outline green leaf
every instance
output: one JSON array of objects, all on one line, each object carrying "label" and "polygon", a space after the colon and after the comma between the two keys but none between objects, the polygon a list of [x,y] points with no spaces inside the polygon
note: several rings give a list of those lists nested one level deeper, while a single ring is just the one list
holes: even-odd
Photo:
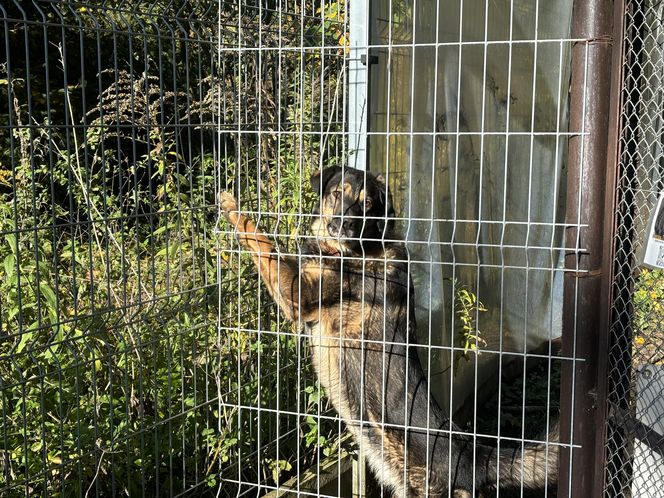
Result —
[{"label": "green leaf", "polygon": [[57,305],[57,300],[56,296],[54,292],[46,283],[43,282],[39,284],[39,288],[41,293],[47,302],[47,303],[51,310],[55,310]]},{"label": "green leaf", "polygon": [[34,333],[30,332],[24,332],[22,335],[16,350],[17,353],[21,353],[25,348],[28,343],[32,338]]},{"label": "green leaf", "polygon": [[17,239],[15,234],[7,234],[6,236],[5,234],[5,239],[9,245],[10,249],[14,255],[15,253],[16,255],[16,249]]},{"label": "green leaf", "polygon": [[16,259],[13,253],[6,255],[4,260],[4,264],[5,274],[7,281],[10,281],[14,273]]}]

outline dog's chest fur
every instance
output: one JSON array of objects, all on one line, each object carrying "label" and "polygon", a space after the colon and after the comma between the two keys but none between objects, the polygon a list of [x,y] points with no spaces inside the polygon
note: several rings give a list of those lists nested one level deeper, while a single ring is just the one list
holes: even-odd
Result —
[{"label": "dog's chest fur", "polygon": [[[312,302],[317,303],[306,315],[306,327],[312,351],[312,360],[320,382],[332,403],[358,442],[366,449],[370,464],[382,481],[401,491],[403,484],[401,466],[390,463],[391,457],[404,458],[403,437],[395,437],[381,429],[384,423],[404,423],[403,419],[393,420],[395,403],[403,405],[406,398],[406,371],[409,352],[406,346],[408,331],[414,324],[408,300],[409,280],[406,264],[399,246],[387,250],[383,257],[366,260],[311,257],[302,265],[303,272],[310,279],[318,278],[319,295]],[[387,377],[387,372],[391,372],[392,382]],[[395,412],[403,416],[403,409]]]}]

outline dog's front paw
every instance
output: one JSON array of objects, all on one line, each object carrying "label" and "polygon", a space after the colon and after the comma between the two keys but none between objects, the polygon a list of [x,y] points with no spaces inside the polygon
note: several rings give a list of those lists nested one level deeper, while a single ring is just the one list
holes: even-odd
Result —
[{"label": "dog's front paw", "polygon": [[227,217],[229,213],[234,211],[238,211],[238,205],[236,200],[234,196],[230,192],[226,191],[221,191],[218,196],[218,200],[220,208]]}]

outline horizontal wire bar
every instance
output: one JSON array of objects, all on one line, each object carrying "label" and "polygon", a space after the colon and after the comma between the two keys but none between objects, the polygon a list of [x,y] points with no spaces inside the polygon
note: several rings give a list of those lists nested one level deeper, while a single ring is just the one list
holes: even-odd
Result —
[{"label": "horizontal wire bar", "polygon": [[[507,226],[513,225],[518,226],[526,226],[572,228],[588,228],[588,223],[534,221],[530,220],[525,221],[505,219],[507,220],[494,220],[483,218],[443,218],[435,217],[427,218],[415,216],[360,216],[338,215],[325,216],[330,219],[381,220],[393,220],[397,222],[405,222],[410,223],[414,222],[435,223],[449,223],[460,224],[465,223]],[[320,218],[320,214],[308,212],[294,213],[283,211],[259,210],[245,209],[241,207],[238,212],[245,215],[252,216],[259,220],[264,217],[285,218],[293,217],[302,218],[310,218],[315,219]],[[231,230],[224,230],[216,229],[217,233],[235,233]],[[386,239],[392,242],[405,242],[404,239]],[[297,235],[297,237],[313,237],[308,235]],[[248,202],[244,197],[240,197],[241,201]],[[266,232],[267,235],[273,235],[272,233]],[[216,205],[210,205],[209,207],[216,207]],[[382,239],[371,239],[374,240],[384,240]],[[277,233],[277,235],[287,235]]]},{"label": "horizontal wire bar", "polygon": [[[479,40],[459,41],[437,42],[413,42],[411,41],[395,42],[391,44],[369,44],[353,45],[350,50],[369,50],[382,49],[387,50],[419,48],[420,47],[431,48],[476,46],[490,46],[503,45],[507,46],[531,44],[533,45],[550,44],[563,44],[592,43],[594,39],[578,38],[541,38],[539,39],[503,40]],[[244,52],[300,51],[317,51],[329,49],[339,49],[340,45],[310,45],[293,47],[273,46],[253,46],[249,47],[223,46],[219,47],[219,52],[227,52],[231,53]]]},{"label": "horizontal wire bar", "polygon": [[[401,259],[393,258],[389,259],[366,256],[345,256],[329,255],[324,253],[304,256],[300,253],[287,251],[263,252],[256,252],[243,249],[224,249],[222,253],[242,255],[240,254],[267,255],[282,257],[291,257],[320,258],[324,260],[353,261],[376,262],[382,263],[389,262],[409,264],[429,264],[438,267],[450,266],[454,267],[477,268],[516,269],[534,271],[554,271],[558,273],[584,275],[590,271],[554,266],[540,266],[535,264],[523,265],[502,263],[491,263],[481,260],[486,258],[479,257],[476,261],[469,262],[451,261],[437,261],[430,259],[419,259],[415,258]],[[484,246],[473,244],[462,244],[452,243],[446,245],[483,248],[483,247],[500,249],[500,246]],[[587,252],[583,248],[573,252],[568,249],[566,253],[582,253]],[[540,249],[532,249],[520,248],[528,251],[537,250],[548,251],[552,250],[547,247]],[[509,258],[514,256],[504,256],[505,260]],[[420,244],[428,244],[425,240]]]},{"label": "horizontal wire bar", "polygon": [[[471,131],[378,131],[373,130],[361,134],[369,136],[396,137],[441,137],[450,136],[454,137],[475,136],[479,137],[486,136],[550,137],[571,137],[590,136],[589,132],[579,131],[569,131],[565,132],[555,131],[503,131],[499,130]],[[346,131],[337,131],[327,130],[323,131],[309,130],[284,130],[276,131],[260,129],[231,129],[248,125],[247,124],[237,123],[227,124],[223,124],[217,127],[219,135],[229,134],[242,135],[276,135],[311,136],[352,136],[354,133]],[[224,129],[227,125],[230,129]]]},{"label": "horizontal wire bar", "polygon": [[[543,439],[521,438],[488,434],[477,432],[466,432],[459,430],[427,428],[408,424],[399,424],[380,421],[372,421],[349,418],[344,420],[345,423],[355,424],[363,426],[379,427],[383,430],[386,429],[393,429],[408,430],[420,433],[426,433],[448,437],[459,436],[467,438],[471,436],[477,438],[499,441],[507,441],[516,443],[535,444],[545,444],[550,447],[569,448],[582,448],[577,444]],[[246,410],[252,412],[260,412],[297,417],[308,416],[320,421],[324,420],[335,421],[340,420],[338,415],[329,415],[305,413],[298,411],[294,411],[249,405],[245,405],[241,403],[226,403],[220,400],[220,405],[227,408],[235,408],[239,410]]]},{"label": "horizontal wire bar", "polygon": [[[347,342],[351,343],[372,344],[382,346],[407,346],[414,349],[419,348],[441,351],[454,352],[464,351],[464,348],[459,346],[449,346],[416,342],[417,341],[405,342],[398,342],[385,339],[375,340],[363,337],[353,338],[346,338],[324,334],[317,333],[316,337],[337,341],[343,343]],[[496,350],[485,348],[480,348],[478,345],[477,354],[494,354],[500,356],[508,356],[526,358],[552,359],[564,361],[577,362],[584,362],[585,359],[578,357],[551,355],[521,351]],[[229,326],[220,325],[219,331],[240,332],[255,334],[273,335],[280,337],[286,336],[296,338],[310,337],[305,331],[297,332],[277,331],[258,329],[254,329],[237,326]],[[385,356],[389,356],[390,352],[385,352]],[[341,326],[343,326],[343,319],[341,319]]]}]

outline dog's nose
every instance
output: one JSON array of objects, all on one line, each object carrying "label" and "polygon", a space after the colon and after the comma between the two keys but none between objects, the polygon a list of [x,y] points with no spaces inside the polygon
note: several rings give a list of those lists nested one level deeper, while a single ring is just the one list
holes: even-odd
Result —
[{"label": "dog's nose", "polygon": [[341,225],[341,221],[335,219],[328,223],[327,228],[329,235],[335,237],[339,235],[339,230]]},{"label": "dog's nose", "polygon": [[352,220],[344,220],[343,222],[339,219],[334,219],[327,225],[328,232],[331,236],[336,237],[341,236],[345,237],[350,235],[353,231],[353,225]]}]

